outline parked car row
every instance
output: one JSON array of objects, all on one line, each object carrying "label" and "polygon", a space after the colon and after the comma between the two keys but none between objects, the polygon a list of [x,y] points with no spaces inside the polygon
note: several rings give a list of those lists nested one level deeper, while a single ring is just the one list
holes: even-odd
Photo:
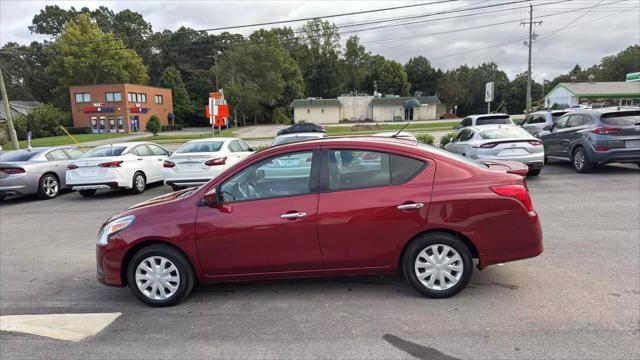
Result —
[{"label": "parked car row", "polygon": [[457,134],[445,148],[449,151],[480,160],[510,160],[525,163],[529,168],[529,175],[537,176],[549,159],[569,160],[577,172],[590,172],[595,166],[611,163],[636,163],[640,168],[640,110],[636,109],[627,110],[609,109],[573,109],[569,111],[541,111],[532,113],[518,126],[505,114],[472,115],[462,120],[461,124],[455,127]]},{"label": "parked car row", "polygon": [[149,183],[164,182],[175,190],[188,186],[203,184],[227,168],[253,153],[253,149],[242,140],[234,138],[211,138],[194,140],[186,143],[173,154],[162,146],[151,142],[131,142],[115,143],[94,148],[84,153],[78,148],[71,146],[27,149],[9,152],[0,156],[0,200],[7,196],[20,196],[36,194],[42,199],[50,199],[56,197],[61,190],[69,188],[86,197],[93,196],[99,189],[126,189],[135,194],[143,193]]}]

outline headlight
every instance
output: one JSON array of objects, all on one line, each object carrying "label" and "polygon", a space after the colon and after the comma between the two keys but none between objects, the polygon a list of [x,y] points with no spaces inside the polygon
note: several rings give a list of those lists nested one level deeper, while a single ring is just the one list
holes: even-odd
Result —
[{"label": "headlight", "polygon": [[135,221],[136,218],[133,214],[128,216],[122,217],[114,220],[104,225],[99,234],[98,239],[98,244],[102,246],[107,245],[109,236],[128,227]]}]

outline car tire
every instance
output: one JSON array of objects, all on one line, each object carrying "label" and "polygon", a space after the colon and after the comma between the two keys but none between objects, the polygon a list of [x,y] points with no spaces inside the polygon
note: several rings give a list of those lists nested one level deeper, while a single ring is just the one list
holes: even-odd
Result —
[{"label": "car tire", "polygon": [[145,175],[141,172],[136,172],[133,177],[132,182],[132,186],[131,193],[136,194],[140,194],[144,192],[146,188],[146,179]]},{"label": "car tire", "polygon": [[87,190],[80,190],[78,191],[81,196],[86,197],[91,197],[95,195],[97,190],[95,189],[89,189]]},{"label": "car tire", "polygon": [[538,176],[541,172],[542,169],[530,169],[528,172],[527,176]]},{"label": "car tire", "polygon": [[2,201],[6,198],[5,197],[4,195],[0,195],[0,201]]},{"label": "car tire", "polygon": [[544,157],[543,161],[544,165],[547,165],[549,162],[549,158],[545,156]]},{"label": "car tire", "polygon": [[574,168],[576,172],[581,173],[585,173],[589,172],[593,170],[594,164],[590,160],[588,155],[586,151],[583,147],[579,146],[574,151],[572,155],[571,161]]},{"label": "car tire", "polygon": [[[149,306],[159,307],[172,306],[177,304],[187,297],[192,290],[195,282],[195,277],[189,261],[177,250],[171,246],[160,244],[155,244],[143,248],[133,255],[127,269],[127,284],[136,297]],[[157,283],[153,279],[147,280],[144,276],[150,272],[152,276],[160,276],[168,279]]]},{"label": "car tire", "polygon": [[45,174],[40,178],[37,192],[38,198],[45,200],[52,199],[58,195],[60,191],[60,182],[56,175],[50,174]]},{"label": "car tire", "polygon": [[185,189],[185,187],[173,185],[171,187],[174,192],[177,191],[179,191]]},{"label": "car tire", "polygon": [[[465,288],[470,280],[473,270],[473,260],[469,249],[466,244],[455,236],[448,233],[437,232],[422,235],[413,240],[405,250],[402,260],[403,275],[415,290],[430,298],[445,298],[453,296]],[[421,275],[430,271],[431,275]],[[439,256],[444,256],[440,261]],[[440,283],[444,281],[444,286]]]}]

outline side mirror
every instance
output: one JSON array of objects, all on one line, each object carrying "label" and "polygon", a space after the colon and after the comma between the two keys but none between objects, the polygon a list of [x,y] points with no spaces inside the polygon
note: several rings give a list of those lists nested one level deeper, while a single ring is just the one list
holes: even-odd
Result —
[{"label": "side mirror", "polygon": [[201,201],[201,205],[204,206],[210,206],[215,205],[219,203],[219,200],[217,192],[215,187],[214,187],[206,193]]},{"label": "side mirror", "polygon": [[173,154],[173,152],[169,151],[167,151],[167,156],[172,156]]},{"label": "side mirror", "polygon": [[253,147],[249,147],[249,151],[253,151],[252,152],[257,150]]}]

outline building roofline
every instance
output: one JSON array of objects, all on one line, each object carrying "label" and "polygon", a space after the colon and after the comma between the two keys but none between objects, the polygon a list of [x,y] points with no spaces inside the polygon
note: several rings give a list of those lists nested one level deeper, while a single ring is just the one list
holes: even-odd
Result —
[{"label": "building roofline", "polygon": [[126,83],[106,83],[104,84],[99,84],[79,85],[71,85],[70,84],[69,89],[73,88],[86,87],[92,87],[111,86],[115,85],[118,86],[127,86],[125,85],[139,86],[153,88],[168,90],[171,90],[171,88],[167,88],[149,85],[138,84]]}]

